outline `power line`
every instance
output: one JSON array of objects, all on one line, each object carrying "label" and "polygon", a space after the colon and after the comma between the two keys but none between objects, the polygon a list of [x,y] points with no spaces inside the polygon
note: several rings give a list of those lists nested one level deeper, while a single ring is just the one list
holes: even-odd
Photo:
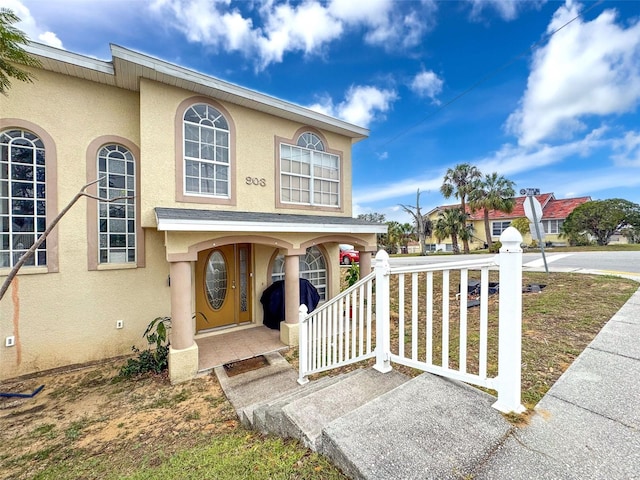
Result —
[{"label": "power line", "polygon": [[598,0],[588,8],[545,36],[515,56],[506,63],[490,72],[481,78],[466,89],[443,104],[419,121],[410,126],[380,145],[384,147],[388,145],[417,127],[469,93],[485,82],[510,66],[514,63],[522,58],[544,42],[579,18],[583,16],[605,0]]}]

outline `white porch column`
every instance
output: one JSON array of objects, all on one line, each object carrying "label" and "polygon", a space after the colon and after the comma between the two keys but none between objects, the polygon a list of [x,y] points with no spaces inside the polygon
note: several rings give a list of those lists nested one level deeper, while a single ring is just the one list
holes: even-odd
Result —
[{"label": "white porch column", "polygon": [[183,382],[194,378],[198,370],[198,348],[194,340],[194,329],[191,311],[192,286],[191,281],[191,265],[189,261],[170,262],[171,302],[171,342],[169,354],[169,377],[172,384]]},{"label": "white porch column", "polygon": [[298,255],[285,255],[285,263],[284,267],[285,279],[285,319],[280,325],[280,337],[282,342],[288,345],[298,345],[298,328],[300,300],[299,281],[299,262],[300,260]]},{"label": "white porch column", "polygon": [[360,251],[359,254],[359,265],[360,279],[366,276],[372,272],[372,252]]}]

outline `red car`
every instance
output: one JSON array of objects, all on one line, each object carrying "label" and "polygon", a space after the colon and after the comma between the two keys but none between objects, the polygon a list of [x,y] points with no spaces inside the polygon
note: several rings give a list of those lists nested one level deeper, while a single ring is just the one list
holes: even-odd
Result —
[{"label": "red car", "polygon": [[353,245],[340,245],[339,260],[341,265],[348,265],[359,262],[359,252],[353,249]]}]

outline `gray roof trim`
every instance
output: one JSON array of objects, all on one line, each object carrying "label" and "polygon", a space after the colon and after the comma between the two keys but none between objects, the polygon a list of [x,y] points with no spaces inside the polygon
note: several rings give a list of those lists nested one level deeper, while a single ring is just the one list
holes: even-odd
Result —
[{"label": "gray roof trim", "polygon": [[207,231],[211,232],[296,233],[369,233],[375,234],[387,232],[387,225],[368,222],[350,217],[320,216],[306,215],[240,212],[155,207],[155,211],[158,231]]},{"label": "gray roof trim", "polygon": [[42,68],[59,73],[111,85],[134,91],[139,91],[139,79],[144,78],[191,91],[195,93],[239,105],[269,114],[349,137],[356,142],[369,136],[369,129],[351,124],[347,122],[271,96],[236,85],[111,43],[112,62],[108,62],[31,41],[25,48],[30,53],[38,57],[42,62]]},{"label": "gray roof trim", "polygon": [[81,68],[93,70],[110,75],[115,75],[112,63],[100,60],[90,57],[35,42],[30,42],[23,48],[30,54],[69,64]]},{"label": "gray roof trim", "polygon": [[357,126],[344,121],[277,98],[233,84],[135,51],[117,45],[111,44],[111,51],[115,64],[116,59],[121,60],[117,65],[127,69],[129,64],[133,72],[138,67],[143,67],[136,72],[138,76],[171,85],[176,85],[176,80],[181,81],[180,86],[199,93],[203,93],[214,98],[218,98],[257,110],[287,118],[303,123],[307,123],[357,139],[361,139],[369,136],[369,129]]}]

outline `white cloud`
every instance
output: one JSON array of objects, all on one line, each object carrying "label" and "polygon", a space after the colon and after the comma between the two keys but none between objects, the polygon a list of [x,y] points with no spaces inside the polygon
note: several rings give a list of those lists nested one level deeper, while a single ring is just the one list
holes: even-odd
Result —
[{"label": "white cloud", "polygon": [[442,92],[443,85],[443,80],[437,76],[437,74],[432,71],[425,71],[423,70],[414,77],[410,85],[411,90],[421,97],[428,97],[435,103],[440,103],[435,97]]},{"label": "white cloud", "polygon": [[368,127],[373,120],[384,116],[384,113],[390,109],[393,101],[398,97],[395,90],[381,89],[371,86],[352,86],[347,92],[345,100],[336,105],[334,105],[331,99],[326,97],[319,102],[308,107],[312,110],[322,113],[340,118],[348,122],[359,126]]},{"label": "white cloud", "polygon": [[547,0],[531,0],[527,1],[523,0],[518,1],[512,0],[467,0],[471,5],[470,19],[477,21],[483,19],[483,12],[486,10],[495,10],[502,19],[506,21],[514,20],[518,15],[520,11],[530,7],[537,8]]},{"label": "white cloud", "polygon": [[320,51],[323,46],[338,38],[342,34],[343,28],[341,22],[336,22],[327,9],[318,3],[314,2],[307,2],[294,7],[289,4],[281,4],[267,11],[265,23],[262,34],[258,39],[258,44],[262,59],[262,67],[274,62],[281,62],[286,51],[301,51],[308,55]]},{"label": "white cloud", "polygon": [[26,34],[31,40],[46,44],[58,48],[64,48],[62,42],[55,33],[49,31],[44,27],[36,22],[29,9],[19,0],[0,0],[0,7],[12,10],[21,20],[16,26]]},{"label": "white cloud", "polygon": [[251,19],[245,19],[237,10],[221,11],[219,7],[228,8],[229,2],[225,0],[154,0],[150,6],[150,10],[160,16],[172,26],[182,32],[189,41],[202,43],[211,46],[228,49],[234,51],[249,49],[255,44],[256,40]]},{"label": "white cloud", "polygon": [[435,3],[429,0],[418,3],[402,4],[402,8],[391,0],[372,0],[365,2],[355,2],[351,0],[333,0],[328,3],[317,0],[308,0],[298,4],[274,0],[255,1],[258,7],[253,9],[253,17],[244,16],[239,8],[232,8],[230,0],[154,0],[150,5],[150,9],[167,28],[174,28],[183,33],[188,40],[221,49],[241,52],[248,58],[255,59],[256,67],[260,70],[273,63],[282,63],[285,53],[300,52],[306,55],[322,54],[327,46],[344,35],[347,30],[362,29],[365,42],[389,49],[419,45],[424,32],[434,23]]},{"label": "white cloud", "polygon": [[[625,136],[614,144],[614,148],[618,153],[612,155],[612,158],[618,166],[625,166],[640,167],[640,132],[636,132],[630,131],[625,134]],[[640,178],[640,171],[638,174]]]},{"label": "white cloud", "polygon": [[[634,110],[640,100],[640,23],[637,19],[626,28],[616,23],[616,11],[606,10],[591,22],[583,22],[580,18],[552,36],[546,45],[535,53],[527,87],[518,109],[509,118],[506,125],[508,130],[518,136],[519,143],[525,147],[551,139],[571,139],[576,132],[586,129],[586,116],[596,115],[601,116],[624,113]],[[578,14],[579,6],[568,0],[566,4],[556,11],[547,31],[552,32]]]}]

